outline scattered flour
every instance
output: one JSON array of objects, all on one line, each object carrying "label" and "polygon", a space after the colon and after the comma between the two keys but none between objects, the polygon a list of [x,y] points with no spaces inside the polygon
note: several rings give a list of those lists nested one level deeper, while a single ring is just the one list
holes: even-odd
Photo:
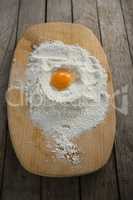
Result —
[{"label": "scattered flour", "polygon": [[[29,61],[28,66],[26,73],[25,91],[27,98],[29,106],[29,110],[30,116],[35,125],[39,126],[46,134],[51,136],[54,138],[56,145],[56,154],[58,158],[65,159],[73,164],[79,164],[80,160],[80,151],[79,147],[71,142],[71,139],[74,137],[84,133],[86,130],[90,130],[102,121],[105,117],[108,106],[107,79],[107,75],[97,59],[89,54],[89,52],[82,48],[77,45],[67,45],[59,41],[55,41],[49,42],[42,43],[37,47],[34,50],[29,57]],[[66,90],[62,91],[58,91],[51,86],[50,82],[53,71],[57,69],[62,67],[62,66],[71,70],[75,72],[77,78]]]}]

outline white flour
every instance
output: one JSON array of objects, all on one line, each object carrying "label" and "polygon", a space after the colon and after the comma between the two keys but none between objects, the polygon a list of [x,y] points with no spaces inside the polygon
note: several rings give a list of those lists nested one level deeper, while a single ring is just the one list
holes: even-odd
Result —
[{"label": "white flour", "polygon": [[[39,45],[31,54],[29,58],[29,62],[26,74],[27,79],[25,86],[25,91],[27,95],[27,100],[29,104],[29,108],[30,116],[34,124],[38,126],[48,135],[52,136],[56,143],[56,154],[59,158],[63,158],[69,161],[73,164],[78,164],[80,161],[80,148],[71,142],[74,137],[84,133],[86,130],[90,130],[102,121],[105,117],[108,106],[107,81],[107,75],[97,59],[89,54],[86,50],[82,48],[77,45],[66,45],[61,42],[57,41],[55,42],[46,42]],[[70,85],[69,88],[63,91],[59,91],[55,89],[50,85],[50,81],[53,71],[62,66],[71,70],[75,72],[77,78],[76,78],[75,82]]]}]

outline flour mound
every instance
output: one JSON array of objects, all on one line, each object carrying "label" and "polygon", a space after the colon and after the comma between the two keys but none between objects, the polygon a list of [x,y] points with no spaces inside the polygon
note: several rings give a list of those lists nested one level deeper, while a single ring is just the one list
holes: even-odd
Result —
[{"label": "flour mound", "polygon": [[[35,125],[40,127],[46,134],[54,137],[55,138],[66,138],[62,140],[68,141],[68,146],[63,148],[63,151],[70,149],[71,145],[74,150],[73,156],[78,154],[75,153],[75,149],[70,141],[74,137],[84,133],[86,131],[90,130],[98,124],[105,118],[109,103],[108,98],[109,96],[107,92],[107,75],[104,69],[96,58],[90,55],[90,53],[86,50],[77,45],[67,45],[61,42],[57,41],[51,42],[46,42],[39,45],[31,54],[29,58],[29,62],[28,67],[26,73],[26,77],[25,90],[29,106],[29,110],[30,116],[32,120]],[[63,91],[57,91],[50,85],[50,81],[53,71],[57,69],[62,67],[63,65],[76,73],[78,78],[69,88]],[[68,151],[67,158],[71,157]],[[57,148],[62,145],[57,144]],[[79,158],[79,153],[76,158]],[[54,140],[58,143],[56,139]]]}]

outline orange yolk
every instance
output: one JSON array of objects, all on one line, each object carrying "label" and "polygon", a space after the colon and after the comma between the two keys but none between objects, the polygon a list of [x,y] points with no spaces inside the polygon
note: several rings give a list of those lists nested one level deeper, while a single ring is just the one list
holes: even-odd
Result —
[{"label": "orange yolk", "polygon": [[74,75],[70,70],[64,69],[58,69],[57,71],[53,72],[51,79],[51,85],[57,89],[58,90],[64,90],[70,86],[74,79]]}]

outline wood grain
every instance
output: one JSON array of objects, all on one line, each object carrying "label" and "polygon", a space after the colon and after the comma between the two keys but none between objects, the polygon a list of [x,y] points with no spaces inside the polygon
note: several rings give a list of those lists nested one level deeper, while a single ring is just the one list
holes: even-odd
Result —
[{"label": "wood grain", "polygon": [[122,0],[120,1],[122,10],[123,18],[126,30],[127,36],[127,40],[129,45],[129,49],[132,57],[132,63],[133,61],[133,1],[131,0]]},{"label": "wood grain", "polygon": [[70,177],[72,178],[43,178],[42,193],[42,199],[55,200],[69,200],[80,200],[80,190],[78,182],[78,178]]},{"label": "wood grain", "polygon": [[3,186],[1,199],[6,200],[12,199],[12,200],[16,199],[25,200],[23,199],[36,200],[40,200],[40,181],[39,177],[32,175],[24,170],[18,162],[17,158],[16,157],[11,143],[10,142],[9,137],[8,140],[7,145],[8,145],[6,157],[5,173],[4,178],[4,182]]},{"label": "wood grain", "polygon": [[[69,23],[48,23],[33,26],[26,31],[24,35],[19,42],[15,51],[14,58],[16,61],[13,63],[10,78],[10,85],[12,88],[12,83],[17,80],[23,81],[25,77],[26,64],[28,60],[28,56],[32,50],[31,47],[32,45],[37,44],[43,41],[52,40],[60,40],[67,44],[78,44],[82,47],[87,49],[91,54],[97,58],[105,69],[108,76],[108,91],[111,97],[109,106],[107,114],[105,120],[98,124],[95,129],[85,133],[76,138],[73,138],[73,142],[77,144],[79,147],[82,155],[81,159],[82,159],[79,165],[73,165],[58,158],[54,156],[54,152],[49,149],[50,144],[54,149],[52,137],[46,137],[46,134],[41,132],[40,128],[35,128],[27,114],[28,108],[25,104],[21,105],[19,102],[19,106],[15,107],[9,104],[8,105],[8,115],[11,139],[15,149],[17,156],[22,164],[27,170],[36,174],[51,176],[67,176],[78,175],[88,173],[96,170],[102,167],[106,163],[109,158],[112,148],[114,139],[115,131],[115,118],[113,92],[111,75],[105,54],[100,44],[94,35],[90,30],[83,26]],[[19,92],[16,90],[12,90],[9,94],[8,99],[10,99],[10,102],[19,101]],[[18,121],[22,123],[22,127],[18,126]],[[54,168],[52,167],[52,163],[54,164]],[[35,135],[37,137],[32,137]],[[77,32],[79,33],[77,36]]]},{"label": "wood grain", "polygon": [[97,13],[96,0],[85,0],[79,1],[81,0],[73,0],[73,19],[74,23],[77,23],[82,24],[86,26],[94,32],[94,33],[98,38],[100,41],[100,34],[98,24]]},{"label": "wood grain", "polygon": [[[120,186],[120,191],[118,190],[120,193],[120,198],[114,188],[116,186],[117,189],[113,167],[114,169],[115,162],[113,156],[107,166],[98,172],[84,177],[84,184],[79,182],[79,189],[73,180],[72,184],[65,179],[57,180],[59,179],[53,179],[43,178],[44,184],[39,191],[34,188],[30,188],[32,178],[28,176],[31,176],[21,168],[12,151],[9,140],[8,139],[8,144],[5,169],[6,173],[5,172],[4,194],[3,199],[22,199],[27,199],[33,193],[36,199],[42,199],[47,197],[47,199],[62,199],[66,196],[71,199],[114,199],[119,199],[128,200],[132,199],[132,182],[132,159],[132,131],[132,107],[133,103],[131,99],[132,91],[131,77],[132,75],[131,62],[129,54],[129,46],[130,48],[130,52],[133,58],[133,46],[132,37],[133,33],[132,18],[132,0],[120,0],[121,4],[120,7],[119,0],[111,1],[100,0],[98,3],[98,10],[99,20],[102,32],[102,37],[105,50],[107,53],[112,68],[114,80],[114,85],[117,90],[119,87],[127,81],[129,84],[129,90],[130,94],[129,101],[129,114],[126,118],[122,115],[118,113],[117,134],[119,134],[119,141],[117,138],[116,148],[117,156],[118,186]],[[4,96],[7,85],[11,59],[15,43],[15,39],[17,22],[16,23],[18,8],[18,0],[0,0],[0,70],[0,119],[0,180],[3,179],[4,161],[3,163],[5,149],[6,151],[5,137],[7,133],[7,125],[6,108]],[[21,9],[18,36],[19,37],[28,25],[41,22],[45,14],[45,2],[36,0],[21,0],[21,5],[23,9]],[[97,19],[95,6],[96,4],[95,0],[77,1],[73,0],[73,4],[77,2],[76,8],[74,8],[75,22],[82,23],[90,27],[98,37]],[[62,21],[62,17],[66,21],[70,19],[67,13],[70,7],[64,0],[65,9],[62,2],[58,0],[55,1],[51,0],[50,6],[48,6],[48,10],[52,9],[52,12],[47,11],[47,15],[52,15],[52,17],[49,16],[49,20]],[[117,104],[121,105],[121,99],[117,95]],[[17,177],[16,184],[14,178],[16,175],[15,171],[17,171]],[[123,22],[123,16],[125,21],[126,31]],[[20,190],[22,184],[23,195]],[[40,191],[45,194],[40,196]],[[59,2],[62,4],[61,9],[60,8]],[[11,177],[8,184],[8,177]],[[57,7],[54,11],[53,7]],[[17,195],[20,191],[20,196]],[[42,19],[40,21],[40,14]],[[80,190],[82,194],[80,197]],[[38,10],[44,10],[38,12]],[[111,38],[113,38],[113,44]],[[35,193],[32,191],[35,189]],[[79,191],[79,196],[77,195]]]},{"label": "wood grain", "polygon": [[[6,200],[13,199],[17,199],[22,200],[26,199],[39,200],[40,198],[40,178],[30,174],[23,169],[20,165],[15,155],[11,145],[10,141],[8,137],[7,150],[5,161],[5,167],[4,180],[2,192],[2,199]],[[28,26],[33,24],[36,23],[43,22],[43,21],[45,14],[44,12],[45,8],[45,1],[40,0],[36,1],[30,0],[32,1],[22,0],[19,9],[18,27],[17,32],[15,39],[16,40],[18,40],[22,33]],[[16,7],[18,3],[12,0],[12,5],[10,5],[9,10],[13,11],[11,10],[14,8],[13,5]],[[14,17],[12,16],[13,19],[15,19],[16,13],[14,13]],[[17,23],[15,20],[15,24],[17,27]],[[6,73],[6,71],[3,76],[5,77]],[[15,26],[13,31],[14,32],[15,30]],[[7,2],[7,6],[8,4],[10,2]],[[13,53],[13,48],[11,52]],[[34,13],[38,13],[37,15]],[[43,6],[41,5],[44,4]]]},{"label": "wood grain", "polygon": [[56,2],[53,0],[48,0],[47,5],[47,22],[52,21],[54,22],[55,21],[71,22],[72,18],[71,11],[71,0],[56,0]]},{"label": "wood grain", "polygon": [[[18,0],[11,0],[10,2],[7,0],[1,0],[0,3],[0,189],[2,184],[4,169],[4,160],[6,148],[7,125],[7,115],[6,111],[5,94],[8,84],[8,80],[10,68],[10,65],[15,44],[16,29],[16,25],[18,10]],[[12,9],[9,8],[13,7],[12,8]]]},{"label": "wood grain", "polygon": [[[118,180],[121,199],[128,200],[132,199],[133,190],[133,174],[131,173],[133,170],[133,156],[132,152],[133,148],[133,125],[132,121],[133,117],[133,108],[132,110],[133,102],[133,87],[132,83],[133,71],[132,65],[127,38],[124,25],[122,13],[120,4],[119,0],[98,0],[98,8],[100,21],[101,29],[103,44],[104,48],[107,53],[109,60],[109,62],[112,67],[112,71],[114,79],[114,85],[116,90],[120,92],[120,94],[116,95],[117,111],[117,135],[115,148],[116,150],[117,167],[118,175]],[[127,102],[128,100],[128,105],[126,105],[125,100],[123,101],[124,94],[128,96]],[[125,109],[128,108],[128,110]]]},{"label": "wood grain", "polygon": [[34,0],[22,0],[20,3],[20,8],[19,17],[18,26],[17,39],[19,39],[22,35],[26,29],[32,25],[39,23],[44,22],[45,18],[45,0],[36,0],[38,1]]},{"label": "wood grain", "polygon": [[[113,153],[109,162],[103,169],[96,173],[91,175],[81,177],[80,179],[81,189],[81,195],[82,199],[86,200],[88,199],[97,200],[97,199],[101,200],[105,199],[111,200],[118,199],[117,183],[116,176],[115,162],[114,158],[114,154]],[[97,6],[96,1],[92,0],[81,0],[83,1],[77,0],[73,0],[73,12],[74,22],[78,22],[84,24],[88,27],[91,28],[98,38],[101,39],[100,34],[98,18],[97,13]]]}]

